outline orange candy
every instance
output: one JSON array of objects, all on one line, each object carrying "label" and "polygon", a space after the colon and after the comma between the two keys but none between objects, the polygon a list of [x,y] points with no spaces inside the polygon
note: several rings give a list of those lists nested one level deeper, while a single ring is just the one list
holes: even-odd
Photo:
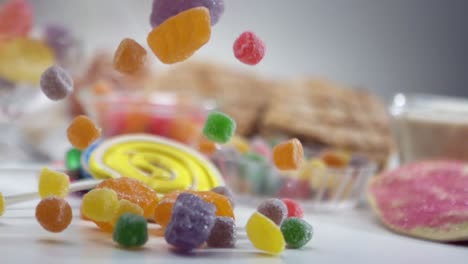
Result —
[{"label": "orange candy", "polygon": [[41,201],[37,206],[35,215],[37,220],[43,228],[48,231],[56,233],[60,232],[64,230],[68,227],[71,222],[72,218],[72,211],[70,206],[64,199],[57,197],[53,196],[49,196]]},{"label": "orange candy", "polygon": [[224,216],[234,218],[234,214],[232,205],[227,197],[210,191],[174,191],[164,196],[156,208],[154,216],[154,219],[156,223],[164,227],[169,223],[171,217],[172,211],[173,206],[179,194],[185,192],[191,193],[199,197],[205,201],[212,204],[216,206],[216,216]]},{"label": "orange candy", "polygon": [[343,151],[333,150],[327,150],[323,152],[322,152],[320,158],[324,161],[327,166],[335,168],[343,168],[347,167],[350,161],[351,157],[352,156]]},{"label": "orange candy", "polygon": [[182,143],[190,144],[196,141],[199,137],[201,133],[201,126],[197,124],[193,121],[186,118],[177,118],[170,123],[168,135],[171,138]]},{"label": "orange candy", "polygon": [[200,137],[200,138],[197,145],[197,149],[202,153],[206,155],[210,155],[214,153],[217,149],[217,147],[216,143],[213,142],[204,137]]},{"label": "orange candy", "polygon": [[304,153],[303,148],[301,143],[298,139],[294,138],[279,144],[274,147],[273,152],[273,159],[275,164],[278,169],[283,170],[294,170],[299,169],[303,161],[304,157]]},{"label": "orange candy", "polygon": [[171,64],[183,61],[190,57],[199,49],[208,42],[211,36],[211,30],[209,10],[204,7],[196,7],[182,12],[168,19],[151,31],[147,38],[148,45],[161,62],[168,64]]},{"label": "orange candy", "polygon": [[113,66],[116,70],[122,73],[131,74],[135,73],[143,67],[145,60],[147,52],[142,46],[132,39],[127,38],[122,40],[114,55]]},{"label": "orange candy", "polygon": [[91,119],[83,115],[79,115],[81,116],[76,117],[69,126],[67,130],[67,135],[70,142],[74,147],[80,150],[83,150],[90,146],[91,144],[101,136],[101,130],[98,128],[96,126]]},{"label": "orange candy", "polygon": [[112,179],[108,179],[100,183],[96,188],[108,188],[114,190],[117,194],[119,200],[124,199],[136,204],[142,208],[144,212],[144,216],[149,219],[153,216],[155,209],[158,204],[158,199],[157,194],[154,190],[138,180],[126,177],[122,177],[120,178]]}]

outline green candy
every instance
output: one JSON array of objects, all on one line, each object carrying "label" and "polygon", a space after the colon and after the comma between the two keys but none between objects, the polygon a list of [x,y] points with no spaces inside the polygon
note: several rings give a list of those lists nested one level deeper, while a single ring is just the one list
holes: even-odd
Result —
[{"label": "green candy", "polygon": [[67,151],[65,160],[66,162],[66,169],[72,171],[77,170],[81,168],[81,151],[77,149],[73,148],[68,151]]},{"label": "green candy", "polygon": [[281,226],[281,231],[283,235],[288,248],[297,249],[301,248],[308,243],[311,239],[313,234],[313,230],[312,226],[302,219],[291,217],[284,220]]},{"label": "green candy", "polygon": [[209,140],[219,143],[225,143],[229,141],[234,134],[236,129],[236,123],[232,118],[225,114],[220,112],[211,112],[208,116],[204,126],[203,133]]},{"label": "green candy", "polygon": [[113,240],[123,247],[138,247],[142,246],[146,243],[148,239],[148,235],[147,220],[142,216],[137,215],[129,213],[125,213],[120,216],[114,229],[113,236]]}]

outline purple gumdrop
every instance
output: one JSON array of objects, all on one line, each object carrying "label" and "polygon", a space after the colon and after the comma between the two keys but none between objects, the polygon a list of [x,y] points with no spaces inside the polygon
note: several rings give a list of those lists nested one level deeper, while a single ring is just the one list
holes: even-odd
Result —
[{"label": "purple gumdrop", "polygon": [[40,87],[43,92],[49,99],[53,100],[57,100],[64,99],[68,95],[72,93],[73,89],[73,81],[69,74],[62,68],[57,65],[53,65],[46,70],[42,75],[40,81]]},{"label": "purple gumdrop", "polygon": [[210,247],[219,248],[231,248],[235,246],[236,240],[236,227],[234,219],[229,217],[217,217],[209,237],[206,244]]},{"label": "purple gumdrop", "polygon": [[46,26],[44,34],[45,41],[52,49],[57,59],[60,61],[64,59],[69,51],[75,44],[76,41],[68,29],[60,25],[55,24],[51,24]]},{"label": "purple gumdrop", "polygon": [[275,224],[280,225],[285,218],[287,217],[288,213],[287,207],[286,206],[282,200],[274,198],[271,198],[264,201],[258,206],[257,211],[267,217],[275,223]]},{"label": "purple gumdrop", "polygon": [[215,214],[216,210],[215,206],[190,193],[181,193],[178,197],[173,207],[170,221],[166,228],[165,234],[165,238],[167,242],[176,248],[182,251],[190,251],[202,245],[208,238],[214,225],[216,218]]},{"label": "purple gumdrop", "polygon": [[219,20],[224,11],[224,0],[154,0],[153,2],[151,15],[150,16],[150,22],[152,27],[154,28],[158,26],[166,20],[171,17],[176,15],[181,12],[195,7],[205,7],[209,9],[211,20],[211,25],[215,25]]}]

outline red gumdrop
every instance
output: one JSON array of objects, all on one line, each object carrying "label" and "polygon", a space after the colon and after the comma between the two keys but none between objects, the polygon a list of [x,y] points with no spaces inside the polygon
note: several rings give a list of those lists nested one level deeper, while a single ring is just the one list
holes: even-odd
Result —
[{"label": "red gumdrop", "polygon": [[302,208],[299,203],[292,199],[284,198],[282,200],[285,204],[287,206],[288,212],[288,218],[291,217],[303,218],[304,216],[304,212]]},{"label": "red gumdrop", "polygon": [[240,61],[246,64],[251,65],[255,65],[259,63],[263,58],[265,54],[266,46],[265,48],[265,43],[252,32],[250,31],[246,31],[239,36],[234,43],[233,49],[235,57]]},{"label": "red gumdrop", "polygon": [[7,38],[25,36],[29,33],[32,27],[33,23],[33,12],[32,8],[26,0],[11,0],[0,7],[0,39]]}]

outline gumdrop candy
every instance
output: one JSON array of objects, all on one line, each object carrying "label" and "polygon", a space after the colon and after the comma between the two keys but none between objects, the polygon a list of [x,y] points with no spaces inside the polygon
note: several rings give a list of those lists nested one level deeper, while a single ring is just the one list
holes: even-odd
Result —
[{"label": "gumdrop candy", "polygon": [[334,168],[343,168],[347,167],[350,162],[351,158],[351,155],[343,151],[335,150],[324,150],[326,151],[322,152],[320,156],[323,161],[327,164],[327,166]]},{"label": "gumdrop candy", "polygon": [[101,136],[101,131],[94,123],[91,119],[83,115],[79,115],[71,123],[67,129],[67,135],[70,142],[74,147],[80,150],[83,150],[87,148],[95,141]]},{"label": "gumdrop candy", "polygon": [[135,40],[128,38],[122,40],[114,54],[113,67],[119,72],[127,74],[131,74],[135,73],[141,69],[144,65],[147,53],[145,49],[139,44]]},{"label": "gumdrop candy", "polygon": [[182,251],[189,251],[202,245],[208,238],[215,223],[215,215],[216,207],[213,205],[204,201],[195,195],[188,193],[181,193],[177,198],[173,208],[170,221],[165,230],[165,238],[167,242],[176,248]]},{"label": "gumdrop candy", "polygon": [[228,187],[224,186],[218,186],[212,189],[211,188],[211,192],[214,192],[224,196],[228,198],[231,203],[232,206],[235,206],[234,201],[234,197],[232,191]]},{"label": "gumdrop candy", "polygon": [[288,218],[282,223],[281,228],[282,233],[288,248],[297,249],[301,248],[309,242],[312,238],[313,233],[313,229],[311,225],[302,219],[293,217],[292,218]]},{"label": "gumdrop candy", "polygon": [[288,210],[285,204],[282,200],[274,198],[271,198],[264,201],[257,207],[257,211],[262,214],[264,215],[274,222],[275,224],[280,225],[285,218],[286,218],[288,214]]},{"label": "gumdrop candy", "polygon": [[82,201],[81,210],[84,216],[94,221],[106,222],[110,222],[113,218],[117,211],[119,207],[119,202],[117,194],[114,190],[104,188],[102,189],[94,189],[85,194]]},{"label": "gumdrop candy", "polygon": [[0,40],[7,38],[18,37],[23,37],[28,35],[32,28],[33,24],[33,10],[28,1],[24,0],[11,0],[0,6]]},{"label": "gumdrop candy", "polygon": [[236,233],[236,229],[235,220],[229,217],[216,217],[215,223],[207,240],[207,246],[215,248],[231,248],[235,246],[237,236]]},{"label": "gumdrop candy", "polygon": [[72,211],[70,205],[63,199],[55,196],[51,196],[44,199],[37,205],[35,214],[36,218],[39,223],[45,230],[56,233],[61,232],[67,228],[71,222],[72,218]]},{"label": "gumdrop candy", "polygon": [[264,42],[254,33],[250,31],[246,31],[241,34],[235,41],[233,47],[234,54],[237,59],[242,62],[248,65],[255,65],[259,63],[263,58],[265,54],[266,47]]},{"label": "gumdrop candy", "polygon": [[151,15],[150,16],[150,23],[153,28],[158,26],[169,18],[174,16],[178,14],[183,11],[196,7],[203,7],[208,8],[211,20],[211,25],[215,25],[219,20],[221,16],[224,12],[224,6],[225,8],[224,0],[180,0],[176,1],[172,0],[154,0],[153,2]]},{"label": "gumdrop candy", "polygon": [[73,50],[77,48],[77,41],[68,29],[61,25],[57,24],[50,24],[46,26],[44,32],[44,37],[45,41],[49,47],[51,47],[54,53],[55,57],[61,65],[63,64],[67,64],[70,56]]},{"label": "gumdrop candy", "polygon": [[197,150],[206,155],[211,155],[216,152],[217,148],[217,144],[207,139],[203,136],[201,136],[198,141],[197,144]]},{"label": "gumdrop candy", "polygon": [[68,194],[70,185],[70,181],[69,176],[63,173],[59,172],[53,171],[47,168],[43,168],[41,172],[39,178],[39,182],[38,186],[39,192],[41,198],[45,198],[49,196],[56,196],[61,198],[65,198]]},{"label": "gumdrop candy", "polygon": [[279,144],[274,147],[273,152],[273,159],[274,163],[278,169],[283,170],[294,170],[299,169],[303,161],[304,157],[304,153],[303,148],[301,143],[298,139],[294,138]]},{"label": "gumdrop candy", "polygon": [[65,163],[67,170],[72,171],[79,170],[81,167],[81,151],[75,148],[72,148],[66,152],[65,159]]},{"label": "gumdrop candy", "polygon": [[117,211],[114,215],[113,219],[109,222],[103,222],[93,221],[100,229],[106,232],[112,232],[119,218],[122,214],[129,213],[142,216],[144,215],[144,212],[142,208],[136,204],[124,199],[120,200],[119,201],[118,209]]},{"label": "gumdrop candy", "polygon": [[288,211],[287,217],[291,217],[302,218],[304,217],[304,211],[300,204],[296,201],[292,199],[287,198],[283,198],[282,200],[286,206],[287,208],[287,213]]},{"label": "gumdrop candy", "polygon": [[147,38],[148,45],[161,62],[167,64],[171,64],[183,61],[187,59],[195,53],[199,49],[208,42],[211,36],[210,16],[208,9],[201,7],[197,7],[182,12],[168,19],[151,31]]},{"label": "gumdrop candy", "polygon": [[232,118],[225,114],[220,112],[211,112],[208,116],[203,129],[203,133],[205,137],[212,141],[219,143],[225,143],[229,141],[234,134],[236,129],[236,122]]},{"label": "gumdrop candy", "polygon": [[113,235],[113,240],[119,244],[120,246],[129,248],[132,247],[139,247],[144,245],[148,240],[148,235],[147,220],[142,216],[129,213],[125,213],[120,216],[116,224]]},{"label": "gumdrop candy", "polygon": [[60,100],[71,94],[73,91],[73,80],[66,71],[57,65],[53,65],[46,70],[41,76],[40,85],[42,91],[49,99],[54,100]]},{"label": "gumdrop candy", "polygon": [[193,143],[199,138],[201,133],[201,129],[200,125],[191,120],[187,118],[175,118],[169,125],[168,137],[175,140],[185,144],[189,145]]},{"label": "gumdrop candy", "polygon": [[256,248],[261,250],[275,255],[280,253],[284,251],[285,246],[285,242],[279,226],[278,227],[275,223],[265,216],[257,212],[255,212],[249,219],[246,226],[247,235],[249,239]]}]

